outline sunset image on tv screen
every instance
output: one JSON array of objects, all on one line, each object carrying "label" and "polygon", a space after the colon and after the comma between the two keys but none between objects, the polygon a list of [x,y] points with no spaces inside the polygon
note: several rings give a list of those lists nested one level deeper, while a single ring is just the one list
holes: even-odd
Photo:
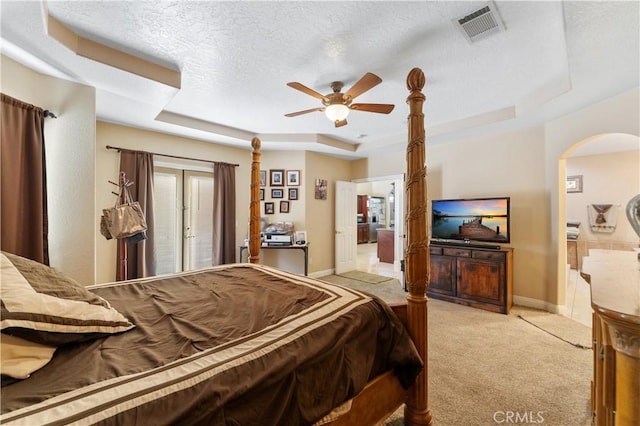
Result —
[{"label": "sunset image on tv screen", "polygon": [[432,205],[432,238],[470,240],[504,242],[509,242],[509,198],[493,198],[486,199],[433,200]]}]

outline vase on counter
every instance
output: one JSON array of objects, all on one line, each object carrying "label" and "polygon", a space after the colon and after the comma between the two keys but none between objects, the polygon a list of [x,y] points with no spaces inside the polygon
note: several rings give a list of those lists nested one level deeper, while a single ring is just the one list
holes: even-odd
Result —
[{"label": "vase on counter", "polygon": [[640,239],[640,193],[631,199],[628,203],[626,207],[626,214],[627,218],[634,230]]}]

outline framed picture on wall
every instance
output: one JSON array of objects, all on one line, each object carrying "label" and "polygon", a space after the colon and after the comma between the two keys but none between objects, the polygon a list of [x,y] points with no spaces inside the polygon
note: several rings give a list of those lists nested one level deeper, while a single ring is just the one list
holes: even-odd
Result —
[{"label": "framed picture on wall", "polygon": [[280,201],[280,213],[289,213],[289,201]]},{"label": "framed picture on wall", "polygon": [[280,169],[271,169],[270,172],[270,185],[273,186],[284,186],[284,170]]},{"label": "framed picture on wall", "polygon": [[284,196],[283,189],[272,189],[271,192],[271,198],[284,198]]},{"label": "framed picture on wall", "polygon": [[327,198],[327,193],[328,181],[325,179],[316,179],[315,182],[315,191],[314,198],[317,199],[322,200],[326,200]]},{"label": "framed picture on wall", "polygon": [[264,188],[260,188],[259,197],[260,201],[264,201],[265,197],[265,190]]},{"label": "framed picture on wall", "polygon": [[266,170],[260,170],[260,186],[262,187],[266,186],[267,174]]},{"label": "framed picture on wall", "polygon": [[288,199],[291,200],[298,200],[298,188],[288,188]]},{"label": "framed picture on wall", "polygon": [[581,175],[575,175],[573,176],[567,176],[566,185],[566,192],[569,193],[579,193],[583,192],[583,184],[582,180],[583,176]]},{"label": "framed picture on wall", "polygon": [[264,210],[265,214],[274,214],[274,203],[272,202],[265,202],[264,205]]},{"label": "framed picture on wall", "polygon": [[286,174],[287,182],[287,186],[299,186],[300,184],[300,171],[298,170],[287,170]]}]

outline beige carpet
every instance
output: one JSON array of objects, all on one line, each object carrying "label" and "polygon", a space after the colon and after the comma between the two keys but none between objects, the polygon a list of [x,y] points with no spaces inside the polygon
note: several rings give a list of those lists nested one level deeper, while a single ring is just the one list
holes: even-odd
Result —
[{"label": "beige carpet", "polygon": [[517,316],[524,321],[557,338],[567,343],[583,349],[591,349],[592,345],[592,341],[591,328],[565,317],[547,312],[523,307],[516,306],[510,313]]},{"label": "beige carpet", "polygon": [[361,271],[353,270],[337,275],[338,277],[346,278],[351,280],[355,280],[370,284],[377,284],[388,281],[393,280],[393,278],[391,277],[373,274]]},{"label": "beige carpet", "polygon": [[[498,314],[452,303],[429,299],[429,350],[428,354],[429,374],[429,402],[435,426],[481,426],[507,423],[506,416],[526,418],[529,424],[543,424],[549,426],[581,426],[590,424],[590,382],[592,374],[592,351],[576,347],[518,317],[521,310],[516,307],[509,315]],[[353,287],[369,292],[391,302],[402,300],[407,296],[400,285],[389,286],[385,284],[369,285],[352,280]],[[581,324],[571,322],[562,327],[572,328],[571,335],[580,336],[580,340],[590,338],[590,329]],[[388,426],[402,425],[402,408],[384,423]],[[552,323],[554,319],[563,322],[563,317],[546,314],[546,321]],[[343,277],[341,284],[350,286]]]},{"label": "beige carpet", "polygon": [[329,275],[318,278],[324,281],[335,284],[351,287],[361,291],[365,291],[378,296],[388,303],[402,303],[406,302],[406,294],[402,288],[400,281],[396,279],[391,279],[387,276],[388,280],[375,284],[371,284],[363,281],[350,279],[339,275]]}]

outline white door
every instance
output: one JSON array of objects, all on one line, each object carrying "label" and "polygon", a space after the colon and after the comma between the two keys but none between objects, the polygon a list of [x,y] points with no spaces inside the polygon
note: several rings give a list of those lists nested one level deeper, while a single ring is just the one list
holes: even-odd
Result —
[{"label": "white door", "polygon": [[335,273],[338,274],[357,269],[357,183],[342,181],[336,181],[335,222]]}]

